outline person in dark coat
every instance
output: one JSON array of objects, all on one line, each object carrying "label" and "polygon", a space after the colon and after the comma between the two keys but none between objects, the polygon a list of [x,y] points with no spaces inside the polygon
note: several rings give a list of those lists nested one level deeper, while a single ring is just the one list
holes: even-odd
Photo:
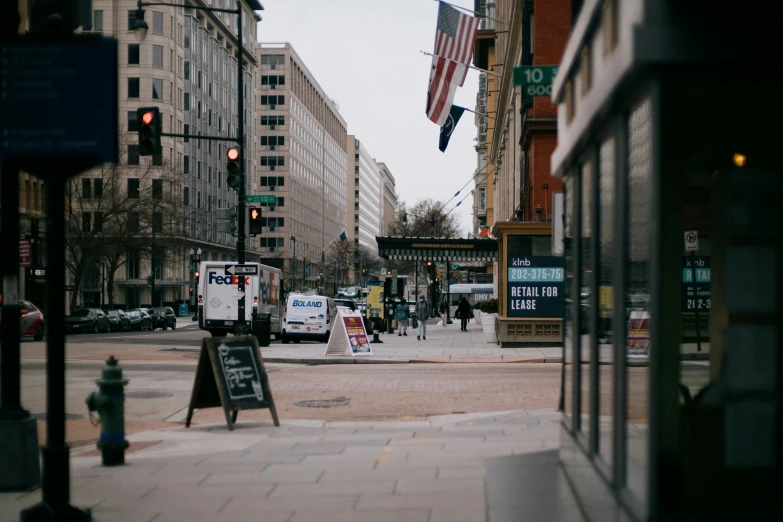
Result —
[{"label": "person in dark coat", "polygon": [[467,323],[471,313],[471,308],[468,302],[465,297],[462,297],[457,308],[457,315],[461,322],[461,330],[466,332],[467,328]]}]

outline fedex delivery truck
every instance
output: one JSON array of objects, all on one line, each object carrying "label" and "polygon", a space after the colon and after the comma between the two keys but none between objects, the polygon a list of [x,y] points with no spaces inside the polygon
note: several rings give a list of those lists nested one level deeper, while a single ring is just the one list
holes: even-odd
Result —
[{"label": "fedex delivery truck", "polygon": [[258,275],[231,275],[226,268],[239,264],[235,262],[203,261],[200,265],[200,276],[197,296],[199,327],[210,332],[214,336],[224,336],[234,331],[238,318],[238,306],[239,298],[238,291],[239,277],[244,277],[245,289],[244,302],[246,323],[251,326],[252,312],[267,313],[271,314],[270,333],[279,339],[281,334],[281,325],[282,305],[280,298],[282,273],[279,269],[256,263],[244,263],[245,266],[258,266]]}]

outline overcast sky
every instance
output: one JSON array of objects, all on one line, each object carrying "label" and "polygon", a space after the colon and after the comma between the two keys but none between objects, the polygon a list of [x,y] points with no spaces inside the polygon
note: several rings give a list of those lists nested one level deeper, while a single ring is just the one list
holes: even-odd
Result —
[{"label": "overcast sky", "polygon": [[[438,150],[439,127],[428,119],[425,112],[431,57],[420,52],[433,53],[438,4],[435,0],[260,0],[265,9],[258,27],[259,42],[289,42],[330,98],[337,102],[350,134],[356,135],[375,159],[386,163],[395,179],[398,197],[410,207],[420,199],[429,198],[445,202],[466,184],[470,182],[445,208],[450,211],[463,197],[468,196],[453,213],[458,219],[462,238],[472,227],[472,176],[477,164],[477,155],[474,148],[477,132],[473,113],[465,112],[455,130],[445,153]],[[474,110],[478,81],[478,71],[470,70],[463,86],[456,90],[455,104]],[[452,0],[453,4],[472,9],[473,0]]]}]

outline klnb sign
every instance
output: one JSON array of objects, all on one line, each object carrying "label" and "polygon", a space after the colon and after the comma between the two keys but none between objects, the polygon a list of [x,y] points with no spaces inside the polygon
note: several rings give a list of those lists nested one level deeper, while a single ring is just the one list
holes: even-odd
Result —
[{"label": "klnb sign", "polygon": [[558,318],[563,316],[563,291],[564,271],[562,267],[562,258],[554,256],[509,256],[508,263],[507,293],[508,317],[547,318]]}]

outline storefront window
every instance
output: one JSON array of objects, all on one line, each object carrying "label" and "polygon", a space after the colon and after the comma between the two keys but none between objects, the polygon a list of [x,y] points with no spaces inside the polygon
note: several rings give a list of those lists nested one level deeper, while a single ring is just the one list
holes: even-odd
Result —
[{"label": "storefront window", "polygon": [[612,325],[614,300],[613,267],[612,262],[614,242],[615,180],[615,140],[611,138],[602,143],[600,149],[599,190],[599,236],[598,251],[599,255],[598,278],[598,347],[599,367],[597,387],[599,391],[598,412],[599,418],[598,443],[597,447],[600,456],[609,464],[612,460],[612,435],[614,423],[613,414],[614,389],[613,366],[613,344],[614,338]]},{"label": "storefront window", "polygon": [[628,124],[628,214],[627,288],[626,302],[627,316],[626,361],[627,382],[626,473],[627,487],[644,507],[647,499],[649,428],[649,363],[651,315],[649,270],[652,226],[652,103],[646,98],[631,111]]},{"label": "storefront window", "polygon": [[573,357],[574,338],[573,294],[574,282],[574,265],[575,261],[574,248],[574,217],[575,207],[574,203],[575,181],[574,176],[567,176],[564,181],[564,255],[565,273],[564,296],[564,362],[565,366],[564,387],[564,413],[567,425],[573,429],[574,402],[573,397],[574,362]]},{"label": "storefront window", "polygon": [[589,431],[591,408],[591,371],[590,366],[593,331],[592,320],[593,263],[592,259],[593,251],[592,242],[593,238],[592,223],[593,214],[592,209],[594,193],[593,188],[593,169],[591,163],[585,163],[581,170],[581,214],[580,257],[579,312],[580,338],[580,412],[581,416],[580,431]]}]

